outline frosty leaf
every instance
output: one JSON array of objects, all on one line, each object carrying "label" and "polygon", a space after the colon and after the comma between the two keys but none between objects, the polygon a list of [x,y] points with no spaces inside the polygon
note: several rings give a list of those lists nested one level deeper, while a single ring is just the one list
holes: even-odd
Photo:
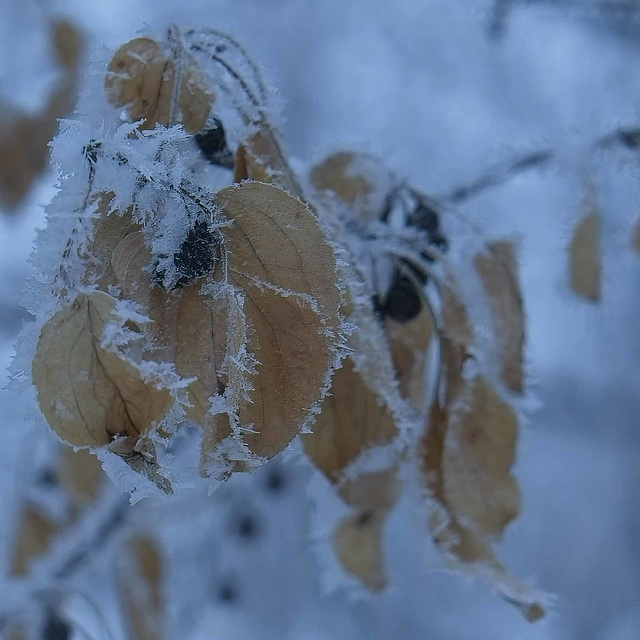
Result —
[{"label": "frosty leaf", "polygon": [[32,562],[43,554],[48,551],[53,539],[58,534],[58,527],[51,519],[44,515],[33,506],[24,505],[19,516],[20,521],[17,531],[15,547],[12,554],[10,572],[11,576],[21,576],[27,573]]},{"label": "frosty leaf", "polygon": [[71,305],[57,312],[42,328],[32,367],[33,380],[37,390],[40,407],[51,426],[62,439],[75,446],[86,447],[106,445],[117,435],[126,435],[137,439],[166,414],[173,402],[170,392],[144,379],[137,367],[117,353],[101,347],[104,326],[112,320],[116,300],[103,292],[95,291],[90,294],[80,294]]},{"label": "frosty leaf", "polygon": [[349,151],[340,151],[329,156],[311,170],[310,175],[310,181],[317,190],[333,193],[351,208],[350,209],[360,218],[366,220],[377,219],[384,205],[387,194],[392,186],[393,180],[390,173],[377,158],[361,153]]},{"label": "frosty leaf", "polygon": [[191,285],[169,292],[161,287],[153,286],[149,274],[151,255],[141,231],[136,231],[124,237],[118,244],[113,252],[111,263],[114,275],[121,288],[124,297],[140,303],[153,323],[148,330],[155,347],[150,356],[155,359],[174,363],[178,374],[184,378],[196,378],[188,387],[190,406],[185,407],[188,418],[204,427],[213,422],[213,416],[209,415],[210,397],[225,390],[219,375],[226,353],[227,315],[227,303],[223,298],[214,299],[200,292],[203,284],[201,280]]},{"label": "frosty leaf", "polygon": [[164,597],[164,572],[163,561],[158,546],[150,537],[139,535],[133,538],[128,545],[126,562],[122,562],[122,574],[119,585],[120,591],[120,597],[125,614],[132,640],[160,640],[165,636],[163,631],[165,627],[163,618],[165,606]]},{"label": "frosty leaf", "polygon": [[518,513],[520,500],[518,485],[509,471],[514,461],[518,427],[517,419],[511,408],[498,397],[485,380],[479,377],[459,400],[459,408],[451,413],[444,444],[443,467],[445,500],[457,517],[482,536],[498,535]]},{"label": "frosty leaf", "polygon": [[[188,132],[194,134],[203,128],[210,111],[213,97],[206,87],[202,74],[192,59],[187,56],[179,63],[180,73],[176,73],[176,62],[168,57],[157,42],[148,38],[137,38],[122,46],[116,53],[109,65],[105,85],[109,99],[115,106],[127,108],[130,118],[134,121],[143,119],[142,129],[154,129],[157,123],[168,127],[178,122],[182,123]],[[177,75],[181,85],[174,105],[174,85]]]},{"label": "frosty leaf", "polygon": [[380,511],[364,511],[348,517],[341,522],[334,533],[334,542],[338,557],[346,570],[360,579],[366,587],[374,591],[382,590],[387,585],[387,578],[383,562],[382,536],[385,514]]},{"label": "frosty leaf", "polygon": [[234,171],[234,182],[239,182],[248,179],[276,185],[302,200],[304,197],[296,177],[284,156],[282,148],[271,126],[263,122],[258,132],[250,136],[244,143],[239,146],[236,156]]},{"label": "frosty leaf", "polygon": [[362,453],[373,446],[389,444],[396,437],[397,431],[392,415],[379,401],[378,397],[364,382],[358,372],[355,371],[352,359],[347,357],[341,368],[335,373],[331,395],[324,399],[321,411],[312,434],[305,434],[302,438],[305,451],[314,464],[319,469],[334,483],[339,482],[344,469]]},{"label": "frosty leaf", "polygon": [[495,556],[490,541],[502,532],[507,523],[517,515],[519,507],[519,490],[509,471],[513,462],[518,423],[510,407],[499,399],[483,378],[477,378],[466,384],[453,411],[435,402],[432,408],[430,423],[422,442],[423,469],[425,480],[436,506],[431,512],[429,525],[435,542],[447,554],[452,566],[462,571],[473,574],[489,582],[503,598],[520,608],[527,619],[534,620],[544,615],[540,594],[511,576]]},{"label": "frosty leaf", "polygon": [[[335,257],[314,216],[304,204],[274,186],[252,182],[222,189],[215,198],[224,213],[234,224],[225,230],[229,279],[244,295],[242,308],[249,330],[248,349],[256,359],[255,373],[250,373],[248,379],[252,388],[248,393],[249,401],[237,396],[238,415],[240,426],[251,426],[257,433],[246,433],[244,440],[255,454],[269,458],[286,446],[299,430],[314,404],[319,402],[334,355],[339,318],[340,294],[336,284],[337,279]],[[236,365],[230,362],[230,379]]]},{"label": "frosty leaf", "polygon": [[570,286],[576,294],[589,300],[596,302],[600,299],[601,291],[600,218],[599,213],[593,212],[582,218],[576,227],[570,245]]},{"label": "frosty leaf", "polygon": [[523,349],[525,334],[523,302],[518,283],[516,264],[513,245],[508,242],[496,242],[489,245],[487,253],[477,255],[474,264],[488,296],[500,352],[501,377],[507,388],[516,393],[523,393]]},{"label": "frosty leaf", "polygon": [[428,409],[430,390],[428,359],[428,350],[434,335],[433,316],[424,303],[422,310],[415,318],[405,323],[399,323],[390,318],[385,319],[393,360],[400,384],[400,390],[404,398],[408,400],[417,412],[424,413]]},{"label": "frosty leaf", "polygon": [[321,163],[313,168],[310,175],[313,185],[320,190],[331,190],[348,204],[353,206],[359,198],[365,197],[373,191],[373,184],[363,175],[354,173],[350,174],[349,169],[354,164],[355,154],[351,152],[338,152],[328,157]]}]

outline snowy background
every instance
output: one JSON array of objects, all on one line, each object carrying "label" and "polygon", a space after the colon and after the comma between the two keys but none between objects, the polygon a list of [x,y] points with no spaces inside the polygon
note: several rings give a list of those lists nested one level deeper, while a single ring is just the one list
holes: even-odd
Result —
[{"label": "snowy background", "polygon": [[[497,166],[535,150],[553,150],[554,161],[460,203],[461,210],[491,237],[513,234],[520,239],[522,281],[529,321],[528,363],[540,406],[522,434],[517,472],[525,501],[522,516],[510,527],[500,551],[508,567],[558,597],[552,614],[542,623],[528,626],[516,611],[480,585],[443,572],[429,541],[415,525],[414,503],[407,499],[393,512],[385,541],[394,588],[374,597],[343,589],[327,593],[311,540],[312,508],[304,490],[313,472],[293,456],[285,455],[251,478],[234,479],[210,500],[219,513],[219,531],[211,533],[209,603],[195,622],[191,638],[283,640],[435,639],[504,640],[634,640],[640,637],[640,434],[636,428],[640,407],[636,376],[639,369],[640,256],[632,251],[631,231],[640,213],[640,168],[636,154],[624,149],[593,152],[592,142],[621,127],[640,127],[640,7],[631,2],[389,0],[68,0],[64,3],[3,0],[0,4],[0,97],[35,111],[50,82],[44,43],[44,11],[67,15],[85,30],[91,46],[117,48],[145,24],[209,25],[232,32],[247,46],[286,100],[284,135],[297,166],[306,167],[339,148],[373,151],[417,187],[436,196],[448,194]],[[0,219],[0,368],[8,366],[23,315],[18,304],[31,244],[56,180],[52,170],[43,177],[19,211]],[[566,284],[566,248],[572,227],[580,214],[585,171],[595,182],[603,214],[603,302],[597,306],[577,300]],[[25,447],[33,436],[22,415],[33,398],[0,395],[2,442],[0,453],[0,542],[6,555]],[[204,581],[199,577],[173,585],[187,589]]]}]

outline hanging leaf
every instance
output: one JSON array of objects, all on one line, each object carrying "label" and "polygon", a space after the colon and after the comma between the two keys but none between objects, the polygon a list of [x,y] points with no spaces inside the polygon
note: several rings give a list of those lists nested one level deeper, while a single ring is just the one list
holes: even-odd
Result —
[{"label": "hanging leaf", "polygon": [[[167,127],[180,122],[189,133],[195,134],[203,128],[211,110],[213,96],[207,88],[203,75],[192,58],[183,52],[183,60],[175,61],[166,54],[158,43],[149,38],[137,38],[122,46],[116,53],[109,65],[105,85],[109,99],[116,107],[126,107],[132,121],[143,120],[142,129],[153,129],[158,123]],[[177,76],[180,87],[175,97],[173,92]]]},{"label": "hanging leaf", "polygon": [[124,435],[137,439],[165,415],[174,401],[168,389],[156,387],[153,381],[146,381],[137,367],[118,353],[101,347],[104,326],[117,319],[114,313],[117,300],[99,290],[89,294],[80,294],[71,305],[57,312],[42,328],[32,367],[33,380],[37,390],[40,407],[51,426],[63,440],[77,447],[91,447],[109,444],[115,436]]},{"label": "hanging leaf", "polygon": [[305,200],[304,195],[298,181],[283,152],[281,144],[273,127],[264,121],[259,126],[259,130],[248,138],[243,144],[239,145],[235,160],[234,173],[234,183],[249,179],[279,186],[285,191],[300,199]]},{"label": "hanging leaf", "polygon": [[425,480],[436,506],[432,510],[429,524],[436,544],[443,549],[454,567],[487,580],[497,589],[500,595],[520,608],[527,619],[536,620],[544,615],[541,596],[532,589],[511,576],[501,563],[497,560],[491,547],[491,540],[500,536],[506,526],[519,512],[519,490],[510,470],[514,460],[517,434],[517,420],[511,408],[499,398],[482,377],[464,382],[464,387],[455,402],[444,408],[437,402],[433,405],[430,423],[423,440],[423,468]]},{"label": "hanging leaf", "polygon": [[333,484],[340,482],[342,473],[350,463],[356,460],[359,455],[372,447],[388,444],[394,440],[397,435],[397,430],[391,413],[381,404],[377,395],[367,387],[358,372],[356,372],[351,358],[347,358],[334,376],[331,394],[323,401],[321,413],[318,417],[313,433],[302,436],[302,441],[307,454],[316,467],[322,471]]},{"label": "hanging leaf", "polygon": [[581,219],[574,231],[570,246],[570,286],[576,294],[588,300],[595,302],[600,301],[601,291],[601,266],[600,243],[600,214],[595,212],[587,215]]},{"label": "hanging leaf", "polygon": [[[313,406],[319,402],[333,359],[338,337],[340,294],[336,284],[335,256],[314,216],[304,204],[274,186],[253,182],[246,182],[223,190],[216,195],[216,202],[234,225],[224,230],[227,244],[228,279],[242,294],[241,308],[249,329],[247,349],[256,360],[255,373],[249,373],[248,379],[251,386],[246,398],[236,394],[239,424],[253,429],[254,433],[248,433],[243,437],[252,452],[268,458],[283,449],[301,428]],[[237,366],[233,359],[230,363],[230,379]],[[238,372],[238,378],[246,377],[246,372]]]},{"label": "hanging leaf", "polygon": [[130,540],[126,550],[127,561],[122,563],[122,573],[119,583],[120,598],[132,640],[162,640],[165,636],[164,612],[166,607],[164,593],[164,578],[165,571],[160,550],[152,538],[142,535],[137,535]]},{"label": "hanging leaf", "polygon": [[53,52],[62,68],[54,89],[40,113],[34,116],[17,113],[11,114],[11,109],[3,106],[4,116],[0,130],[0,203],[9,211],[18,206],[27,195],[36,179],[44,171],[49,155],[48,144],[58,129],[58,118],[65,116],[72,107],[76,92],[76,77],[83,46],[83,37],[74,25],[64,20],[56,20],[50,26]]},{"label": "hanging leaf", "polygon": [[500,352],[501,377],[507,388],[516,393],[523,393],[523,355],[525,331],[523,303],[517,277],[517,268],[513,244],[502,241],[489,244],[486,253],[477,254],[474,265],[481,279],[488,298],[494,321],[495,330]]},{"label": "hanging leaf", "polygon": [[34,506],[25,504],[21,510],[19,517],[20,521],[16,536],[15,545],[11,558],[10,575],[15,576],[23,576],[27,574],[33,561],[48,551],[54,537],[58,534],[59,528],[53,520],[45,515]]}]

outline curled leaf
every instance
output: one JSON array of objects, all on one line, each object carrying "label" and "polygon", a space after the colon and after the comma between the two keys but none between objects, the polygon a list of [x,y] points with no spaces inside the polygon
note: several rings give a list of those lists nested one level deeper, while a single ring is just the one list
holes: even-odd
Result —
[{"label": "curled leaf", "polygon": [[116,300],[103,292],[95,291],[89,294],[79,294],[73,303],[57,312],[42,328],[32,366],[32,373],[40,407],[51,426],[63,440],[77,447],[89,447],[109,444],[114,436],[123,435],[137,438],[151,429],[167,412],[174,401],[168,389],[156,387],[153,382],[145,380],[137,367],[120,354],[102,346],[103,330],[108,323],[116,320],[114,313]]},{"label": "curled leaf", "polygon": [[500,353],[501,377],[507,388],[516,393],[523,393],[523,351],[525,336],[525,328],[523,302],[517,278],[516,263],[513,244],[503,241],[490,244],[487,252],[476,256],[474,263],[488,297],[494,321],[495,329]]},{"label": "curled leaf", "polygon": [[431,384],[429,364],[428,360],[429,348],[434,337],[434,327],[432,314],[425,304],[419,314],[407,323],[399,323],[388,317],[385,320],[393,360],[400,385],[400,390],[403,397],[408,400],[418,413],[425,414],[428,409],[431,392]]},{"label": "curled leaf", "polygon": [[[192,59],[186,53],[183,60],[175,61],[166,54],[158,43],[149,38],[137,38],[122,46],[115,54],[109,65],[105,85],[109,99],[115,106],[126,107],[132,120],[143,120],[142,129],[154,129],[157,123],[169,127],[178,122],[182,123],[188,132],[194,134],[203,128],[210,111],[213,97],[207,88],[202,74]],[[177,76],[180,85],[176,98],[173,91]]]},{"label": "curled leaf", "polygon": [[24,505],[19,516],[20,521],[17,531],[15,546],[12,553],[10,571],[11,576],[23,576],[28,572],[31,564],[34,560],[47,552],[54,538],[59,532],[59,526],[35,507],[30,505]]}]

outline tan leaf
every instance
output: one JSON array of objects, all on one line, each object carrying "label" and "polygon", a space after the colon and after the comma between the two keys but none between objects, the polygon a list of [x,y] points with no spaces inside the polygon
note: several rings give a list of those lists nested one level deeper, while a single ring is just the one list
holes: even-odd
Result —
[{"label": "tan leaf", "polygon": [[601,298],[601,270],[600,237],[600,215],[595,211],[582,218],[576,227],[570,245],[570,285],[576,294],[586,299],[596,302]]},{"label": "tan leaf", "polygon": [[384,523],[386,514],[382,511],[370,511],[366,510],[348,517],[341,522],[334,533],[334,544],[340,561],[347,571],[360,579],[366,587],[374,591],[383,590],[387,583],[387,577],[383,562],[382,536]]},{"label": "tan leaf", "polygon": [[244,143],[239,146],[236,156],[234,171],[234,182],[238,182],[248,179],[275,185],[294,196],[303,200],[305,199],[297,178],[285,157],[275,130],[265,122],[260,125],[259,131],[248,138]]},{"label": "tan leaf", "polygon": [[151,265],[151,255],[142,231],[136,231],[125,236],[118,244],[112,254],[111,263],[115,279],[121,287],[123,297],[140,303],[153,323],[147,330],[156,348],[147,356],[155,360],[174,363],[178,374],[184,378],[196,378],[188,387],[190,406],[185,407],[188,418],[202,426],[212,426],[216,420],[209,413],[211,396],[224,393],[225,381],[221,374],[221,369],[226,353],[227,319],[227,301],[222,298],[214,299],[200,291],[205,280],[200,280],[188,286],[169,292],[152,283],[149,273]]},{"label": "tan leaf", "polygon": [[388,444],[396,438],[397,432],[393,417],[386,407],[382,406],[377,396],[364,382],[361,377],[355,370],[352,358],[346,358],[341,369],[335,372],[331,395],[324,399],[321,411],[312,434],[306,434],[301,437],[306,453],[315,465],[319,469],[334,483],[339,482],[344,469],[362,453],[373,446]]},{"label": "tan leaf", "polygon": [[284,448],[300,429],[313,405],[319,402],[327,374],[333,361],[339,320],[338,311],[341,302],[338,288],[335,257],[316,219],[306,205],[274,186],[252,181],[221,190],[216,197],[216,202],[233,225],[226,229],[228,280],[243,292],[244,300],[242,309],[248,326],[248,349],[257,360],[256,371],[248,376],[252,389],[247,400],[238,399],[240,426],[251,427],[257,433],[247,433],[243,438],[254,454],[270,457]]},{"label": "tan leaf", "polygon": [[82,48],[82,35],[72,24],[62,20],[51,23],[51,36],[53,40],[53,47],[63,71],[40,114],[32,116],[16,113],[11,115],[8,108],[3,108],[5,121],[0,128],[0,203],[8,210],[12,210],[20,204],[31,188],[35,180],[42,172],[49,158],[48,144],[58,129],[58,118],[63,117],[71,109],[75,96],[76,72]]},{"label": "tan leaf", "polygon": [[71,499],[71,519],[74,520],[85,507],[93,503],[98,497],[106,477],[100,462],[97,457],[86,450],[79,450],[75,451],[69,447],[63,447],[59,461],[59,472],[61,483],[67,491]]},{"label": "tan leaf", "polygon": [[483,378],[478,378],[459,400],[460,405],[457,410],[452,411],[445,439],[443,465],[445,500],[458,519],[483,536],[499,535],[510,521],[518,515],[520,496],[517,484],[510,472],[515,456],[518,427],[517,419],[511,407],[501,400]]},{"label": "tan leaf", "polygon": [[487,252],[476,256],[474,263],[476,269],[479,274],[488,297],[493,318],[500,351],[501,377],[507,388],[516,393],[523,393],[523,354],[525,331],[523,302],[517,277],[517,268],[513,244],[502,241],[489,244]]},{"label": "tan leaf", "polygon": [[189,57],[183,61],[186,65],[180,77],[180,88],[177,105],[173,106],[174,94],[174,86],[176,73],[174,61],[168,57],[157,42],[148,38],[137,38],[122,46],[116,53],[109,65],[105,85],[109,99],[115,106],[126,107],[132,120],[144,120],[141,129],[153,129],[158,124],[169,126],[181,122],[189,133],[195,134],[202,129],[210,112],[213,96],[208,90],[203,77],[194,60]]},{"label": "tan leaf", "polygon": [[164,572],[163,560],[158,546],[150,537],[139,535],[130,540],[127,550],[126,561],[122,563],[123,571],[119,583],[119,592],[132,640],[160,640],[165,637],[164,630],[164,615],[166,606],[164,595]]},{"label": "tan leaf", "polygon": [[415,318],[405,323],[399,323],[388,317],[385,320],[393,360],[400,385],[400,390],[403,397],[408,400],[417,412],[425,413],[428,408],[430,397],[430,385],[428,359],[428,352],[434,336],[433,316],[424,303],[422,310]]},{"label": "tan leaf", "polygon": [[425,482],[437,507],[431,510],[429,524],[434,541],[446,554],[453,567],[487,580],[503,598],[518,607],[527,619],[532,621],[544,616],[544,608],[539,594],[512,576],[496,557],[491,546],[491,539],[502,532],[507,523],[517,515],[519,507],[519,489],[509,470],[513,462],[517,427],[517,421],[510,407],[500,400],[483,378],[470,381],[458,395],[461,400],[453,413],[435,402],[432,408],[430,422],[422,441],[422,459]]},{"label": "tan leaf", "polygon": [[173,402],[170,392],[144,380],[136,367],[117,353],[101,348],[104,327],[114,316],[116,300],[103,292],[95,291],[90,294],[80,294],[71,305],[57,312],[42,328],[32,366],[32,372],[40,406],[49,423],[62,439],[75,446],[89,447],[109,444],[115,435],[125,435],[136,438],[147,431],[166,414]]},{"label": "tan leaf", "polygon": [[12,553],[10,572],[11,576],[24,576],[29,570],[30,566],[33,561],[47,552],[53,539],[58,534],[58,526],[49,518],[34,507],[26,504],[22,509],[19,517],[20,523],[17,532],[15,547]]}]

